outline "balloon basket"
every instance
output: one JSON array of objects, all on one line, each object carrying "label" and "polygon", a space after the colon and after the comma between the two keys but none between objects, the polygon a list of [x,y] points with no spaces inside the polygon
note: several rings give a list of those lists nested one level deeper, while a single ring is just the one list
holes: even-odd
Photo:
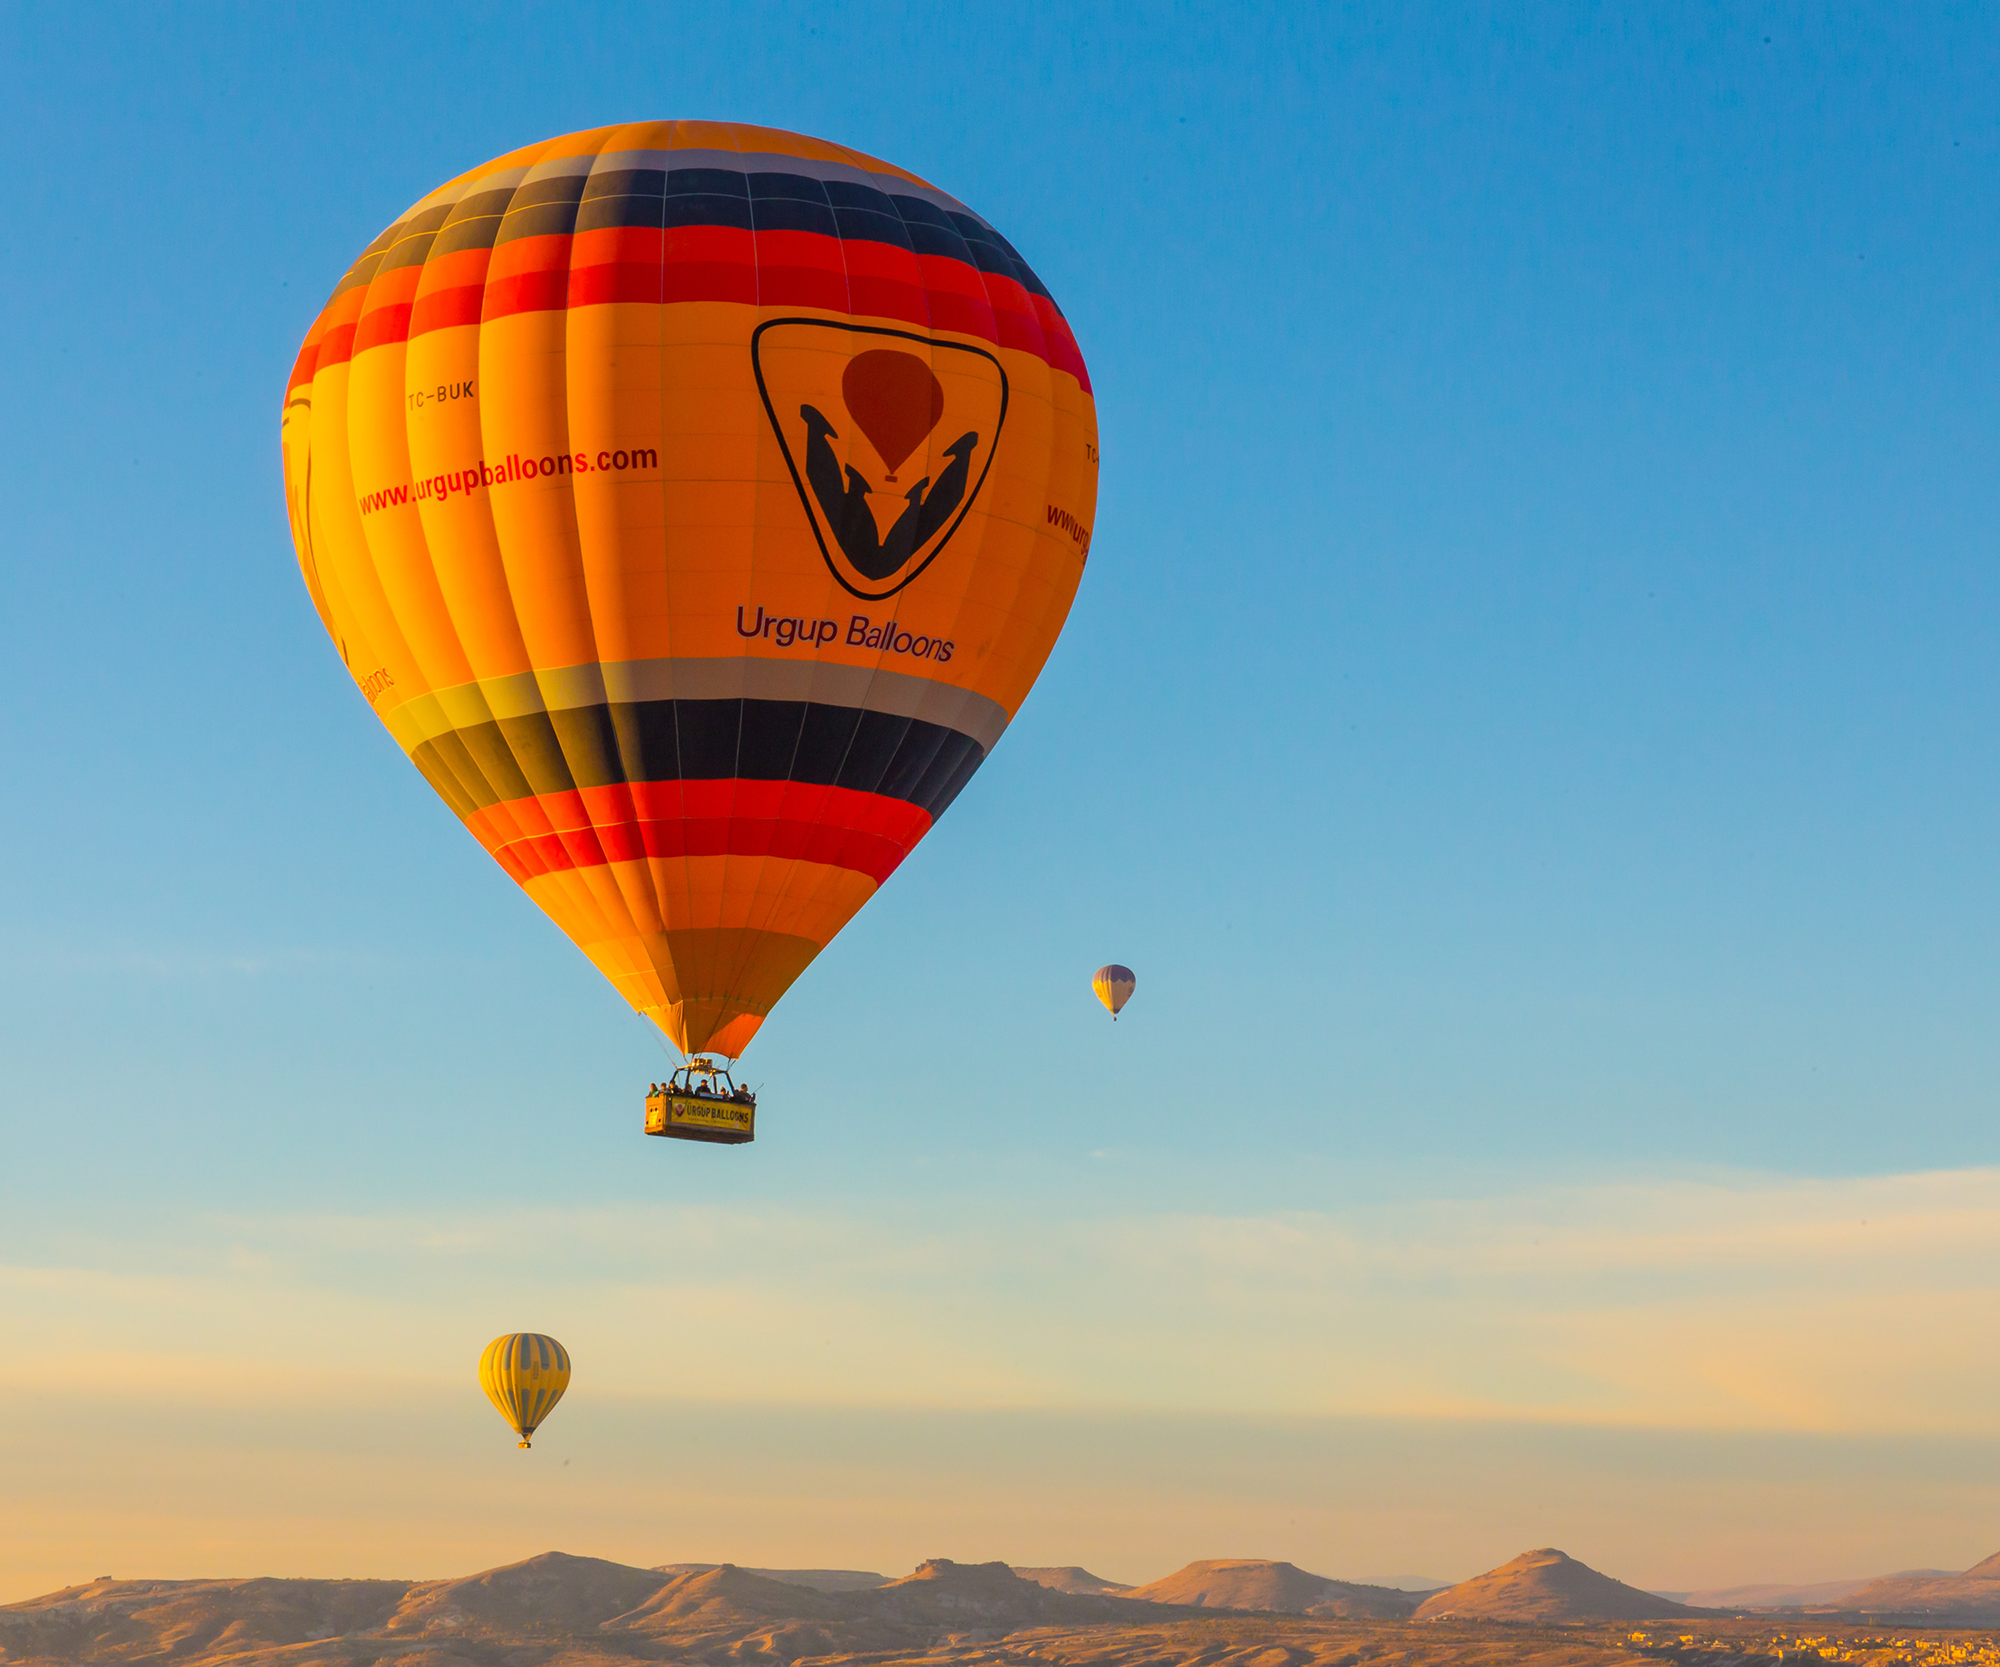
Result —
[{"label": "balloon basket", "polygon": [[665,1084],[655,1084],[646,1101],[644,1132],[648,1135],[714,1144],[743,1144],[754,1140],[756,1094],[735,1084],[725,1064],[695,1058],[675,1072]]}]

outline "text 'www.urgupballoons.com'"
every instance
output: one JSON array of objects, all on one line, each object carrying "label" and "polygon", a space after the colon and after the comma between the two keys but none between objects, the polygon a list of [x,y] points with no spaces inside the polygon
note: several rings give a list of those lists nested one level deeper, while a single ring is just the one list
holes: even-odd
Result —
[{"label": "text 'www.urgupballoons.com'", "polygon": [[656,448],[604,448],[593,452],[578,452],[525,458],[514,452],[494,465],[482,459],[457,469],[436,473],[419,480],[359,496],[360,513],[366,516],[380,509],[427,501],[441,501],[456,493],[468,494],[476,489],[552,477],[591,473],[658,469],[659,454]]}]

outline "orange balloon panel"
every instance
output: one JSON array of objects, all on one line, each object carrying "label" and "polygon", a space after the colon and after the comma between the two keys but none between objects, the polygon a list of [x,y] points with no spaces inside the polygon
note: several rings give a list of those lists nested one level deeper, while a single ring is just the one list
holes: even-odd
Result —
[{"label": "orange balloon panel", "polygon": [[686,1051],[739,1055],[780,996],[921,839],[992,749],[1042,667],[1071,605],[1088,550],[1098,481],[1094,398],[1074,337],[1045,288],[1001,235],[954,199],[894,166],[819,140],[735,124],[665,122],[572,134],[493,160],[424,198],[376,239],[343,279],[309,333],[286,392],[282,442],[290,522],[310,595],[350,674],[398,743],[475,836],[637,1008]]}]

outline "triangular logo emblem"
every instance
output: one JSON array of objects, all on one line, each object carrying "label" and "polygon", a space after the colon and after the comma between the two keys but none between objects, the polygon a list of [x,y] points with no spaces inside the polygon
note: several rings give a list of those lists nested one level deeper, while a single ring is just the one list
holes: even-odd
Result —
[{"label": "triangular logo emblem", "polygon": [[751,355],[759,392],[794,486],[828,566],[843,587],[858,598],[881,599],[900,591],[923,571],[958,531],[980,493],[999,442],[1008,404],[1008,379],[997,357],[985,349],[909,331],[804,318],[765,321],[752,335]]}]

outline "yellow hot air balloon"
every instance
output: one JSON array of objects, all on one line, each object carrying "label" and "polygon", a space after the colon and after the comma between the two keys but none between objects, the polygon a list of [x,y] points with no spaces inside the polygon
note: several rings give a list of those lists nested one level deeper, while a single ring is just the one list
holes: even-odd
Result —
[{"label": "yellow hot air balloon", "polygon": [[1115,1020],[1136,989],[1136,977],[1130,969],[1118,964],[1109,964],[1100,968],[1093,977],[1093,990]]},{"label": "yellow hot air balloon", "polygon": [[493,1339],[482,1355],[479,1368],[480,1383],[491,1402],[521,1438],[519,1445],[523,1450],[531,1447],[531,1436],[562,1397],[570,1381],[571,1365],[567,1351],[554,1339],[543,1334],[516,1333]]},{"label": "yellow hot air balloon", "polygon": [[831,143],[734,123],[657,122],[606,128],[539,143],[476,168],[417,202],[368,246],[311,328],[286,392],[282,444],[291,526],[307,588],[351,678],[416,766],[494,858],[684,1054],[738,1057],[785,990],[896,868],[989,754],[1037,676],[1069,612],[1090,543],[1099,468],[1092,386],[1064,315],[1010,243],[962,203],[900,168]]}]

